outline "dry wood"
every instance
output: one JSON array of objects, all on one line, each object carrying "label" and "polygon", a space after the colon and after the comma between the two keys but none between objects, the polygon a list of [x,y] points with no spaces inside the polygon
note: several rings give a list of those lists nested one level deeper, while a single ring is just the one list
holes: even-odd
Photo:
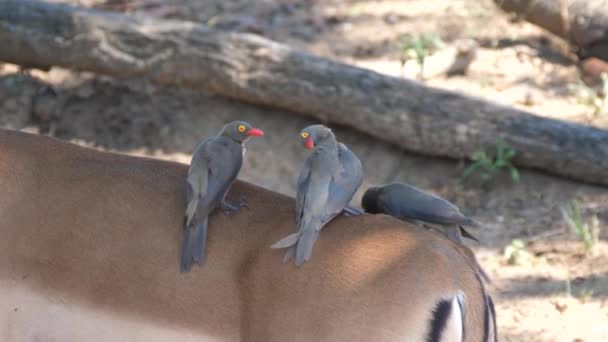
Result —
[{"label": "dry wood", "polygon": [[0,60],[17,64],[41,67],[59,66],[125,78],[145,78],[156,83],[193,87],[243,101],[269,106],[314,117],[322,121],[348,126],[411,151],[428,155],[461,158],[469,157],[478,149],[492,150],[500,138],[517,150],[516,164],[582,180],[608,185],[608,132],[576,124],[541,117],[486,101],[443,90],[435,89],[404,79],[390,77],[315,56],[254,35],[216,31],[193,23],[133,17],[29,0],[0,0]]},{"label": "dry wood", "polygon": [[541,27],[559,36],[580,49],[579,54],[582,58],[597,57],[608,61],[608,0],[494,0],[499,7],[506,11],[515,13],[523,19]]}]

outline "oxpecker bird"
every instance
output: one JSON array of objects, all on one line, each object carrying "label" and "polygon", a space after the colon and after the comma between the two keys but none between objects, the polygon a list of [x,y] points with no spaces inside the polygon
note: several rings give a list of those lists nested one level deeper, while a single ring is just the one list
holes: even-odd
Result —
[{"label": "oxpecker bird", "polygon": [[360,160],[343,144],[337,142],[334,133],[328,128],[321,125],[313,125],[302,130],[300,134],[300,140],[307,149],[314,150],[310,156],[306,159],[301,169],[297,184],[296,209],[295,217],[297,232],[275,243],[271,248],[288,248],[284,258],[285,263],[295,256],[295,262],[298,267],[310,259],[314,244],[318,237],[321,229],[336,216],[343,212],[362,182],[363,176],[363,170]]},{"label": "oxpecker bird", "polygon": [[241,167],[245,149],[244,145],[250,136],[263,136],[263,132],[247,123],[242,121],[234,121],[224,126],[219,135],[207,139],[199,145],[193,154],[186,182],[187,194],[187,207],[185,215],[185,233],[182,247],[181,266],[181,272],[189,271],[193,262],[204,264],[208,225],[208,217],[212,210],[219,206],[225,213],[230,214],[236,212],[242,207],[246,205],[243,199],[234,204],[229,204],[225,201],[225,197],[230,187],[237,177]]},{"label": "oxpecker bird", "polygon": [[410,185],[395,183],[379,187],[374,187],[367,189],[362,198],[362,206],[365,211],[372,214],[379,213],[383,213],[407,221],[413,222],[439,231],[443,233],[449,238],[455,241],[462,242],[462,236],[477,241],[477,239],[464,229],[463,226],[478,227],[477,223],[471,219],[464,216],[456,206],[450,202],[442,198],[423,191]]}]

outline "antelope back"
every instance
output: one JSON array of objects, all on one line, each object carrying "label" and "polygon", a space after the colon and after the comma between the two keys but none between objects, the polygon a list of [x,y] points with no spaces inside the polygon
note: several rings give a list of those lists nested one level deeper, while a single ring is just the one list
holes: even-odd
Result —
[{"label": "antelope back", "polygon": [[282,252],[270,249],[270,244],[293,231],[293,199],[239,181],[231,188],[230,196],[246,198],[250,207],[229,218],[218,212],[211,215],[207,259],[204,267],[196,267],[188,274],[179,273],[179,257],[183,226],[186,165],[95,151],[45,137],[0,130],[0,302],[6,304],[0,314],[0,339],[6,341],[167,341],[286,341],[448,341],[455,337],[465,341],[487,341],[494,331],[489,299],[469,251],[436,234],[385,216],[338,217],[324,229],[314,251],[313,259],[297,270],[294,265],[281,263]]}]

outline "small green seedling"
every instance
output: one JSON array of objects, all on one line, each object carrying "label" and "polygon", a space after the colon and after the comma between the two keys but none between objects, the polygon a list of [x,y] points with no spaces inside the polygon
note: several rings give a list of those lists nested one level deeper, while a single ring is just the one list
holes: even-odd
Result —
[{"label": "small green seedling", "polygon": [[415,36],[409,33],[402,36],[401,51],[401,67],[403,68],[406,62],[410,60],[415,59],[419,67],[418,77],[421,78],[423,74],[425,59],[436,51],[444,47],[446,45],[439,36],[433,33],[426,33]]},{"label": "small green seedling", "polygon": [[518,264],[520,260],[524,253],[525,244],[522,240],[518,239],[513,239],[511,244],[505,247],[503,255],[506,258],[509,265],[513,265]]},{"label": "small green seedling", "polygon": [[570,228],[582,242],[585,253],[589,254],[593,252],[599,239],[599,221],[596,216],[593,216],[590,223],[586,222],[583,218],[578,200],[572,199],[566,207],[560,208],[563,217]]},{"label": "small green seedling", "polygon": [[569,85],[569,89],[572,94],[576,96],[577,103],[589,107],[593,117],[603,116],[608,114],[608,74],[602,72],[601,76],[602,84],[601,89],[597,90],[588,86],[580,80],[578,83]]},{"label": "small green seedling", "polygon": [[593,297],[594,293],[594,289],[584,288],[580,290],[578,298],[582,303],[586,303],[590,301]]},{"label": "small green seedling", "polygon": [[502,141],[497,142],[495,157],[490,156],[489,154],[482,150],[477,150],[472,157],[472,164],[465,169],[459,181],[462,182],[476,171],[479,170],[480,179],[485,183],[491,179],[497,174],[504,169],[509,170],[512,179],[515,183],[519,181],[519,173],[511,161],[516,154],[515,150]]}]

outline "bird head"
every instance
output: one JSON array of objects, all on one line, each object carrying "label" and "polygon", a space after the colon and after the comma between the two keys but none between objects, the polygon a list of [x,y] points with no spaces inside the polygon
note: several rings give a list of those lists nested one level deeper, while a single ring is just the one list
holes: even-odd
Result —
[{"label": "bird head", "polygon": [[226,136],[238,142],[242,143],[250,137],[255,136],[262,136],[264,135],[263,131],[257,128],[252,127],[249,123],[242,121],[234,121],[224,126],[220,135]]},{"label": "bird head", "polygon": [[313,125],[307,127],[300,132],[300,139],[304,146],[308,149],[314,149],[316,145],[329,138],[334,137],[333,132],[328,127],[321,125]]},{"label": "bird head", "polygon": [[381,208],[380,198],[380,194],[383,188],[380,187],[372,187],[368,188],[362,197],[361,204],[362,207],[366,212],[374,214],[383,212]]}]

